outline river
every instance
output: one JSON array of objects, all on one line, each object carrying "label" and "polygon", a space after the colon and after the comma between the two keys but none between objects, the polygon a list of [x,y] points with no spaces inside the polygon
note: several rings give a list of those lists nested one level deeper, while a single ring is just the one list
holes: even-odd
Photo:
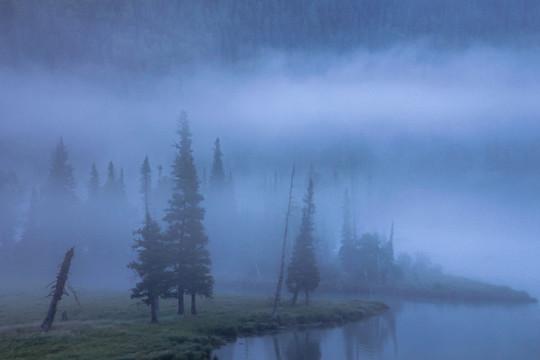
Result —
[{"label": "river", "polygon": [[213,353],[220,360],[266,359],[273,360],[339,360],[380,359],[388,360],[399,359],[403,360],[486,359],[492,360],[503,359],[519,360],[540,359],[540,307],[536,304],[515,305],[499,304],[464,304],[432,302],[388,302],[392,309],[381,316],[332,328],[299,329],[255,337],[239,338],[233,343],[228,344]]}]

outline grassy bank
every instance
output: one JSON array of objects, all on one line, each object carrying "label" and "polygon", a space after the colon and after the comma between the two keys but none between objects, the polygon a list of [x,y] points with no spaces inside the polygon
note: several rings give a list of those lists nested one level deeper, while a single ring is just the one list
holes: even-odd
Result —
[{"label": "grassy bank", "polygon": [[[311,306],[282,307],[277,321],[270,321],[271,301],[267,297],[245,296],[218,296],[209,300],[200,299],[199,315],[180,318],[176,316],[175,302],[171,300],[160,301],[160,324],[149,324],[149,309],[129,299],[128,293],[104,291],[80,291],[81,308],[70,297],[64,298],[59,305],[56,322],[51,332],[43,335],[38,329],[47,311],[48,299],[38,294],[34,295],[22,292],[0,295],[0,359],[188,359],[207,359],[212,349],[239,335],[254,335],[295,326],[326,324],[339,324],[346,321],[358,320],[384,312],[388,308],[384,303],[358,300],[315,300]],[[60,321],[64,309],[68,315],[69,321]]]},{"label": "grassy bank", "polygon": [[[337,278],[323,280],[317,290],[319,294],[323,293],[332,294],[343,294],[343,296],[354,296],[366,298],[372,296],[392,297],[396,299],[411,300],[430,300],[472,302],[511,303],[534,303],[538,300],[525,291],[513,289],[507,286],[495,285],[463,277],[439,274],[435,276],[395,281],[387,285],[375,285],[370,289],[361,283],[349,281]],[[225,283],[228,289],[248,289],[255,292],[261,292],[271,288],[272,282],[228,281],[220,281],[221,285]]]},{"label": "grassy bank", "polygon": [[393,292],[403,298],[420,299],[436,299],[458,301],[481,302],[531,303],[537,302],[537,299],[528,294],[527,292],[513,289],[507,286],[503,286],[495,285],[462,277],[446,275],[443,280],[423,283],[416,283],[401,284]]}]

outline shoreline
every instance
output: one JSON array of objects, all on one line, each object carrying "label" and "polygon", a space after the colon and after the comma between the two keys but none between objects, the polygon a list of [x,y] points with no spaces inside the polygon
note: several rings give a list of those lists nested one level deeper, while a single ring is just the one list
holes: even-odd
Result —
[{"label": "shoreline", "polygon": [[[352,299],[313,299],[311,306],[299,305],[292,307],[285,304],[280,307],[276,321],[269,319],[272,308],[268,297],[248,295],[218,295],[213,299],[206,300],[200,299],[199,315],[186,315],[182,318],[176,317],[175,299],[160,301],[160,324],[150,324],[150,311],[146,306],[138,305],[125,294],[118,292],[101,292],[83,291],[79,296],[83,304],[83,309],[78,309],[68,297],[59,302],[59,312],[67,310],[71,320],[63,322],[58,316],[50,333],[41,333],[36,325],[45,313],[47,299],[37,299],[32,296],[16,303],[3,304],[11,297],[0,297],[0,306],[5,304],[11,313],[4,311],[1,319],[7,318],[7,326],[0,333],[0,340],[4,345],[0,351],[0,358],[40,359],[44,357],[55,359],[69,358],[84,359],[102,358],[109,359],[209,359],[213,351],[239,337],[263,335],[270,333],[290,330],[300,327],[338,326],[346,322],[357,321],[382,314],[390,308],[380,301]],[[21,313],[29,317],[19,319]]]}]

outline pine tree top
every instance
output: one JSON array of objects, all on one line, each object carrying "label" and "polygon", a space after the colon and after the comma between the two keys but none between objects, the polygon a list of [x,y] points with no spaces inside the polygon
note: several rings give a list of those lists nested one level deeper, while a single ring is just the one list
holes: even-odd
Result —
[{"label": "pine tree top", "polygon": [[218,136],[215,141],[213,151],[214,151],[213,156],[213,162],[210,177],[210,183],[214,188],[223,186],[225,183],[225,173],[222,160],[223,154],[221,150],[220,140]]},{"label": "pine tree top", "polygon": [[51,164],[49,168],[49,174],[43,189],[46,196],[49,200],[60,201],[60,203],[73,202],[75,201],[75,183],[73,175],[73,167],[67,163],[68,158],[68,154],[62,137],[61,136],[54,150],[51,155]]},{"label": "pine tree top", "polygon": [[87,182],[89,198],[94,198],[98,195],[101,181],[100,180],[99,172],[98,171],[95,163],[93,163],[90,170],[88,184]]},{"label": "pine tree top", "polygon": [[148,212],[149,204],[149,197],[151,190],[151,169],[149,159],[147,154],[140,168],[141,175],[140,180],[141,184],[140,191],[143,196],[143,200],[146,212]]}]

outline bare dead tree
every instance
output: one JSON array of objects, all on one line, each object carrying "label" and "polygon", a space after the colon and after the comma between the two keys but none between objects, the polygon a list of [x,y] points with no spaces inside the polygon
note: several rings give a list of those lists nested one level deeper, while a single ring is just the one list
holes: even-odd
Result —
[{"label": "bare dead tree", "polygon": [[290,213],[293,186],[293,182],[295,171],[295,165],[293,164],[288,202],[285,222],[285,226],[283,240],[281,259],[280,270],[273,309],[271,317],[274,319],[277,317],[278,311],[278,307],[280,302],[281,296],[281,292],[284,275],[285,254],[286,246],[286,242],[288,230],[288,225]]},{"label": "bare dead tree", "polygon": [[[66,284],[68,280],[68,275],[71,261],[74,254],[74,249],[72,246],[66,253],[63,261],[60,267],[55,284],[50,288],[52,289],[49,295],[53,297],[52,298],[47,315],[43,322],[40,329],[44,332],[48,332],[51,328],[54,321],[55,316],[57,309],[57,304],[61,299],[64,294],[69,295],[65,289]],[[75,293],[71,287],[68,282],[68,286],[72,291],[77,301],[78,300]]]}]

